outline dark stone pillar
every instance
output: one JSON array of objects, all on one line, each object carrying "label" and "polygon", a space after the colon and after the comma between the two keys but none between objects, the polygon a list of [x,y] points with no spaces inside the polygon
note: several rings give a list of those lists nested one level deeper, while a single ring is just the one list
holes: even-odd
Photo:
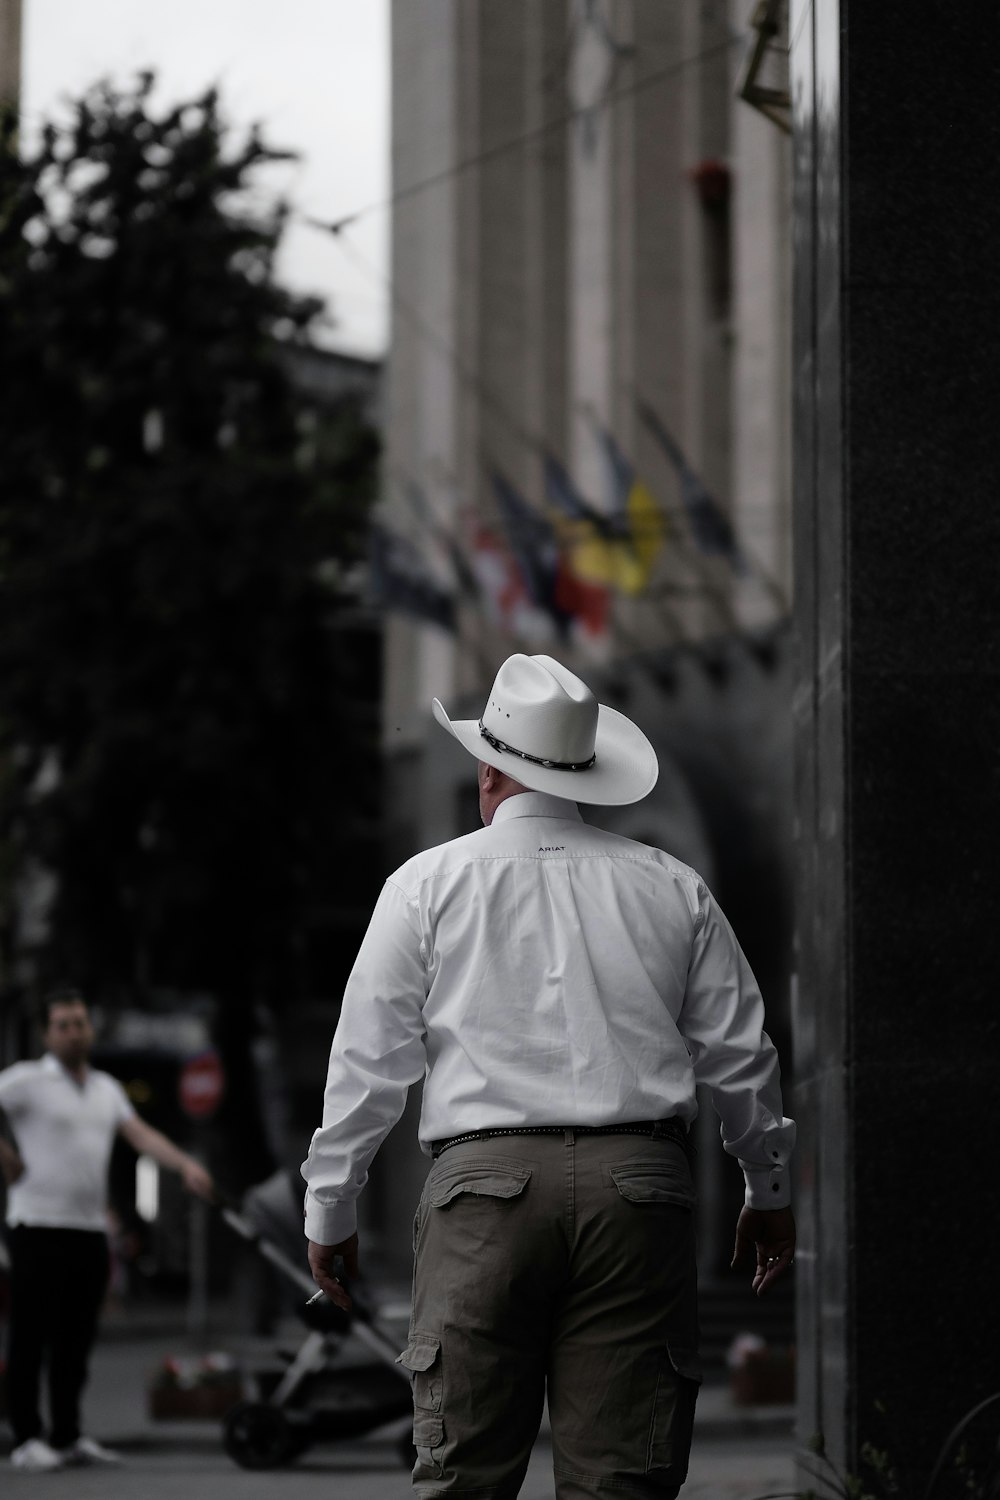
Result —
[{"label": "dark stone pillar", "polygon": [[1000,1032],[998,881],[1000,858],[1000,350],[1000,8],[995,1],[791,0],[795,177],[794,446],[796,523],[796,617],[801,663],[795,709],[798,750],[798,985],[794,1111],[798,1121],[800,1439],[822,1430],[835,1462],[857,1471],[866,1440],[888,1448],[909,1493],[923,1494],[939,1446],[961,1414],[1000,1387],[995,1240]]}]

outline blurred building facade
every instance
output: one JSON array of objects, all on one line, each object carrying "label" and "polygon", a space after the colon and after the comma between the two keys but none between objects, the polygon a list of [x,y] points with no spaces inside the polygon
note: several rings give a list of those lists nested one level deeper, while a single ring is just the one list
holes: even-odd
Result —
[{"label": "blurred building facade", "polygon": [[[451,712],[478,715],[498,664],[513,651],[552,652],[642,725],[658,747],[662,771],[656,791],[636,808],[583,810],[591,820],[667,849],[701,870],[728,912],[764,989],[772,1032],[790,1069],[792,749],[790,727],[791,502],[789,468],[789,135],[737,96],[751,38],[745,4],[649,0],[512,0],[500,7],[477,0],[396,1],[392,13],[392,308],[380,521],[448,603],[428,610],[390,573],[378,579],[386,612],[383,713],[389,866],[476,825],[475,765],[431,721],[430,698],[439,695]],[[409,1214],[426,1167],[414,1144],[417,1099],[410,1098],[411,1122],[390,1136],[372,1174],[371,1225],[407,1256]],[[743,1178],[719,1150],[712,1110],[702,1109],[702,1256],[708,1277],[727,1264]],[[606,551],[607,536],[628,535],[631,569]]]}]

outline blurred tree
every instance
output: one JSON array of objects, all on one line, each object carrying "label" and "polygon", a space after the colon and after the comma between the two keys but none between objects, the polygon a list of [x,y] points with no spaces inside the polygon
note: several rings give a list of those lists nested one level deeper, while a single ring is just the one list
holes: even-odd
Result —
[{"label": "blurred tree", "polygon": [[32,870],[51,870],[57,882],[37,963],[38,980],[68,974],[95,996],[142,998],[152,985],[207,990],[216,997],[229,1083],[227,1110],[245,1132],[249,1177],[260,1178],[264,1147],[247,1091],[255,1006],[286,1001],[309,987],[310,926],[324,908],[335,913],[345,853],[372,782],[375,725],[357,717],[359,665],[338,626],[352,603],[348,574],[362,551],[378,443],[356,404],[319,419],[292,380],[294,349],[308,343],[322,305],[281,288],[273,272],[287,211],[250,193],[257,168],[283,158],[254,133],[231,145],[215,92],[155,116],[149,74],[129,92],[101,83],[73,105],[66,126],[46,125],[36,148],[17,151],[9,118],[0,148],[0,434],[3,457],[0,526],[0,800],[6,877],[20,884]]}]

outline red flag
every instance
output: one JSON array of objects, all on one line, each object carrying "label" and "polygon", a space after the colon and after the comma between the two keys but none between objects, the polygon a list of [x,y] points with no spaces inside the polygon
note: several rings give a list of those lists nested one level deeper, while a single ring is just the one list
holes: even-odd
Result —
[{"label": "red flag", "polygon": [[553,634],[553,623],[549,614],[534,604],[529,595],[516,560],[503,540],[487,526],[476,522],[473,535],[472,564],[490,620],[510,632],[532,640],[550,640]]},{"label": "red flag", "polygon": [[556,576],[554,598],[559,607],[578,621],[588,634],[596,636],[602,634],[607,628],[609,610],[610,590],[600,585],[586,582],[576,576],[569,565],[566,555],[561,554]]}]

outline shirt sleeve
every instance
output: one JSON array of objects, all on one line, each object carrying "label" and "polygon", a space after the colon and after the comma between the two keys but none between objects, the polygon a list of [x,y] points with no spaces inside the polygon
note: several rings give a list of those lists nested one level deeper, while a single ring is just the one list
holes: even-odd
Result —
[{"label": "shirt sleeve", "polygon": [[788,1164],[795,1143],[796,1123],[783,1115],[779,1062],[774,1045],[764,1029],[764,1006],[756,980],[728,922],[709,890],[699,887],[699,922],[694,941],[685,997],[679,1025],[692,1057],[696,1080],[708,1088],[720,1122],[724,1149],[739,1160],[746,1182],[746,1205],[760,1210],[787,1207],[791,1198]]},{"label": "shirt sleeve", "polygon": [[305,1234],[317,1244],[336,1244],[349,1237],[356,1227],[356,1200],[367,1181],[369,1167],[381,1144],[403,1112],[409,1087],[423,1075],[425,1066],[423,1007],[427,989],[426,967],[417,911],[391,880],[383,887],[345,989],[341,1013],[331,1048],[324,1098],[322,1126],[314,1133],[301,1173],[307,1184],[305,1199]]},{"label": "shirt sleeve", "polygon": [[25,1071],[22,1065],[16,1064],[0,1072],[0,1107],[12,1121],[23,1103],[25,1096]]},{"label": "shirt sleeve", "polygon": [[105,1075],[111,1088],[112,1096],[114,1103],[114,1121],[116,1129],[122,1124],[134,1116],[136,1111],[125,1089],[119,1080],[110,1075]]}]

